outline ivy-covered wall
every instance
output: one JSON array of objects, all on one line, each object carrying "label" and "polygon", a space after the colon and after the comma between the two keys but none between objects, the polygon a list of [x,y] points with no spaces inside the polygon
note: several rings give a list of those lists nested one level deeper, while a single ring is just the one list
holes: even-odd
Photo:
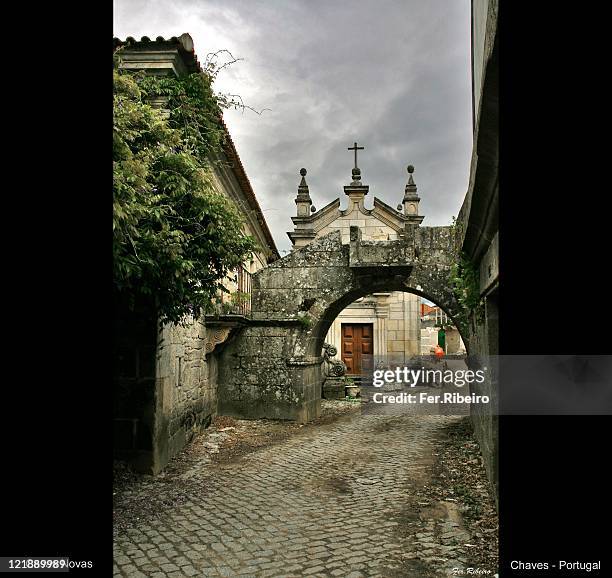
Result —
[{"label": "ivy-covered wall", "polygon": [[[234,103],[211,88],[217,71],[214,64],[201,69],[185,36],[167,41],[117,42],[114,71],[114,119],[113,164],[115,292],[126,306],[115,312],[123,345],[137,353],[147,348],[147,382],[137,374],[123,390],[131,406],[124,401],[115,414],[116,427],[124,446],[135,446],[126,434],[136,431],[139,452],[117,452],[117,457],[130,457],[136,469],[157,474],[193,435],[209,424],[217,409],[217,367],[215,353],[207,352],[208,333],[203,314],[214,312],[218,293],[235,290],[236,268],[246,266],[247,273],[262,266],[276,250],[262,226],[254,227],[248,204],[253,203],[252,190],[244,191],[236,173],[237,154],[231,166],[224,155],[229,138],[220,111]],[[130,314],[129,305],[144,295],[149,300],[152,330],[144,342],[137,328],[140,316]]]}]

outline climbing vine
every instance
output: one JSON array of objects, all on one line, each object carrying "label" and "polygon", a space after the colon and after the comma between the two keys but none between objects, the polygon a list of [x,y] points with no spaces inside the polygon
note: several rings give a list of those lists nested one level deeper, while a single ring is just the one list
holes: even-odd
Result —
[{"label": "climbing vine", "polygon": [[458,260],[452,265],[450,278],[454,293],[460,307],[460,312],[459,316],[462,321],[467,324],[471,315],[478,321],[482,321],[484,314],[484,301],[480,296],[480,287],[479,270],[472,262],[465,253],[459,253]]},{"label": "climbing vine", "polygon": [[297,320],[302,327],[302,328],[306,330],[310,329],[313,325],[314,323],[313,319],[308,313],[304,312],[299,312],[298,315]]},{"label": "climbing vine", "polygon": [[480,296],[480,286],[479,271],[466,254],[460,250],[463,239],[464,224],[453,215],[450,227],[451,237],[451,250],[455,257],[455,262],[451,268],[450,279],[454,294],[460,306],[459,320],[467,325],[471,317],[479,323],[484,319],[484,301]]},{"label": "climbing vine", "polygon": [[[114,290],[117,297],[131,308],[144,301],[152,304],[161,321],[183,322],[187,315],[198,316],[213,308],[214,297],[221,291],[227,291],[223,283],[228,274],[248,258],[256,248],[254,240],[244,233],[244,220],[235,205],[215,189],[209,160],[222,144],[225,132],[220,120],[222,107],[229,102],[213,94],[211,77],[203,73],[195,73],[179,79],[154,77],[120,71],[119,64],[120,52],[114,58],[113,193],[113,228]],[[167,97],[169,116],[149,103],[152,96]]]},{"label": "climbing vine", "polygon": [[461,244],[463,239],[463,223],[457,220],[456,216],[452,216],[451,224],[449,227],[451,235],[451,249],[456,256],[459,257],[460,253]]},{"label": "climbing vine", "polygon": [[136,79],[144,97],[165,97],[168,102],[164,105],[170,112],[168,122],[169,126],[177,131],[181,135],[183,146],[192,153],[210,161],[211,154],[217,152],[224,141],[226,134],[220,122],[222,107],[223,102],[218,99],[212,89],[210,78],[205,73],[195,73],[181,77],[141,76]]},{"label": "climbing vine", "polygon": [[[225,49],[208,55],[201,71],[179,77],[148,75],[142,73],[134,75],[145,98],[165,97],[168,101],[165,105],[170,112],[169,125],[182,133],[183,144],[194,153],[211,162],[211,154],[219,151],[220,147],[228,136],[221,124],[222,109],[248,109],[259,115],[263,112],[245,104],[239,95],[214,92],[213,84],[220,71],[239,60]],[[216,59],[220,53],[227,53],[231,60],[219,65]]]}]

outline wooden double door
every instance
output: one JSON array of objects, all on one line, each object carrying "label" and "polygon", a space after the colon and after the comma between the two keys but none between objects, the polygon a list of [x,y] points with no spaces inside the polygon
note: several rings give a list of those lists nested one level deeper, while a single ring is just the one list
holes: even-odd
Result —
[{"label": "wooden double door", "polygon": [[342,323],[341,328],[342,344],[341,353],[342,359],[347,367],[347,374],[352,375],[360,375],[371,365],[373,357],[373,324],[346,324]]}]

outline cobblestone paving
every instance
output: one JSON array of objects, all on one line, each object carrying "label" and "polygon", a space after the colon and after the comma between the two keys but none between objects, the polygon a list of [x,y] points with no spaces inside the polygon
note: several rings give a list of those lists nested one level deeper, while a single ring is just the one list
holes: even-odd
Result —
[{"label": "cobblestone paving", "polygon": [[[161,511],[156,519],[145,521],[116,536],[114,575],[150,578],[204,576],[242,577],[338,576],[355,577],[397,576],[449,576],[448,568],[466,561],[452,544],[469,537],[454,517],[422,521],[418,515],[419,506],[414,500],[415,490],[428,483],[438,431],[457,417],[446,416],[364,415],[357,413],[247,455],[227,464],[205,465],[186,474],[191,479],[200,475],[206,491],[191,495],[184,504]],[[447,569],[439,575],[432,568],[440,560],[445,560]],[[212,469],[217,483],[206,484]],[[439,558],[439,547],[447,548],[444,558]],[[412,566],[401,565],[407,560]]]}]

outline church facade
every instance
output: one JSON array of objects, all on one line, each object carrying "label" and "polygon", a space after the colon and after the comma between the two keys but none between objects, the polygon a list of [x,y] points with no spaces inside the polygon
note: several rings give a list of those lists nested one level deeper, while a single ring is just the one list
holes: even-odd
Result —
[{"label": "church facade", "polygon": [[[375,293],[359,299],[345,308],[334,321],[327,334],[326,341],[336,347],[342,360],[347,364],[347,375],[361,375],[363,368],[364,356],[371,355],[392,364],[402,364],[412,357],[421,354],[420,297],[411,293],[394,291],[386,293]],[[306,168],[299,171],[302,177],[295,200],[297,213],[292,219],[295,229],[288,234],[295,249],[301,247],[318,238],[336,230],[340,231],[343,243],[348,244],[351,225],[360,227],[363,240],[384,241],[401,239],[408,227],[418,226],[424,218],[419,213],[419,198],[413,177],[414,167],[408,166],[408,178],[402,203],[395,209],[374,196],[372,209],[365,208],[365,200],[370,188],[361,182],[361,172],[357,165],[357,150],[361,149],[356,144],[348,150],[355,150],[355,167],[352,171],[352,182],[343,188],[349,204],[342,210],[339,197],[318,211],[313,206],[306,178]]]}]

